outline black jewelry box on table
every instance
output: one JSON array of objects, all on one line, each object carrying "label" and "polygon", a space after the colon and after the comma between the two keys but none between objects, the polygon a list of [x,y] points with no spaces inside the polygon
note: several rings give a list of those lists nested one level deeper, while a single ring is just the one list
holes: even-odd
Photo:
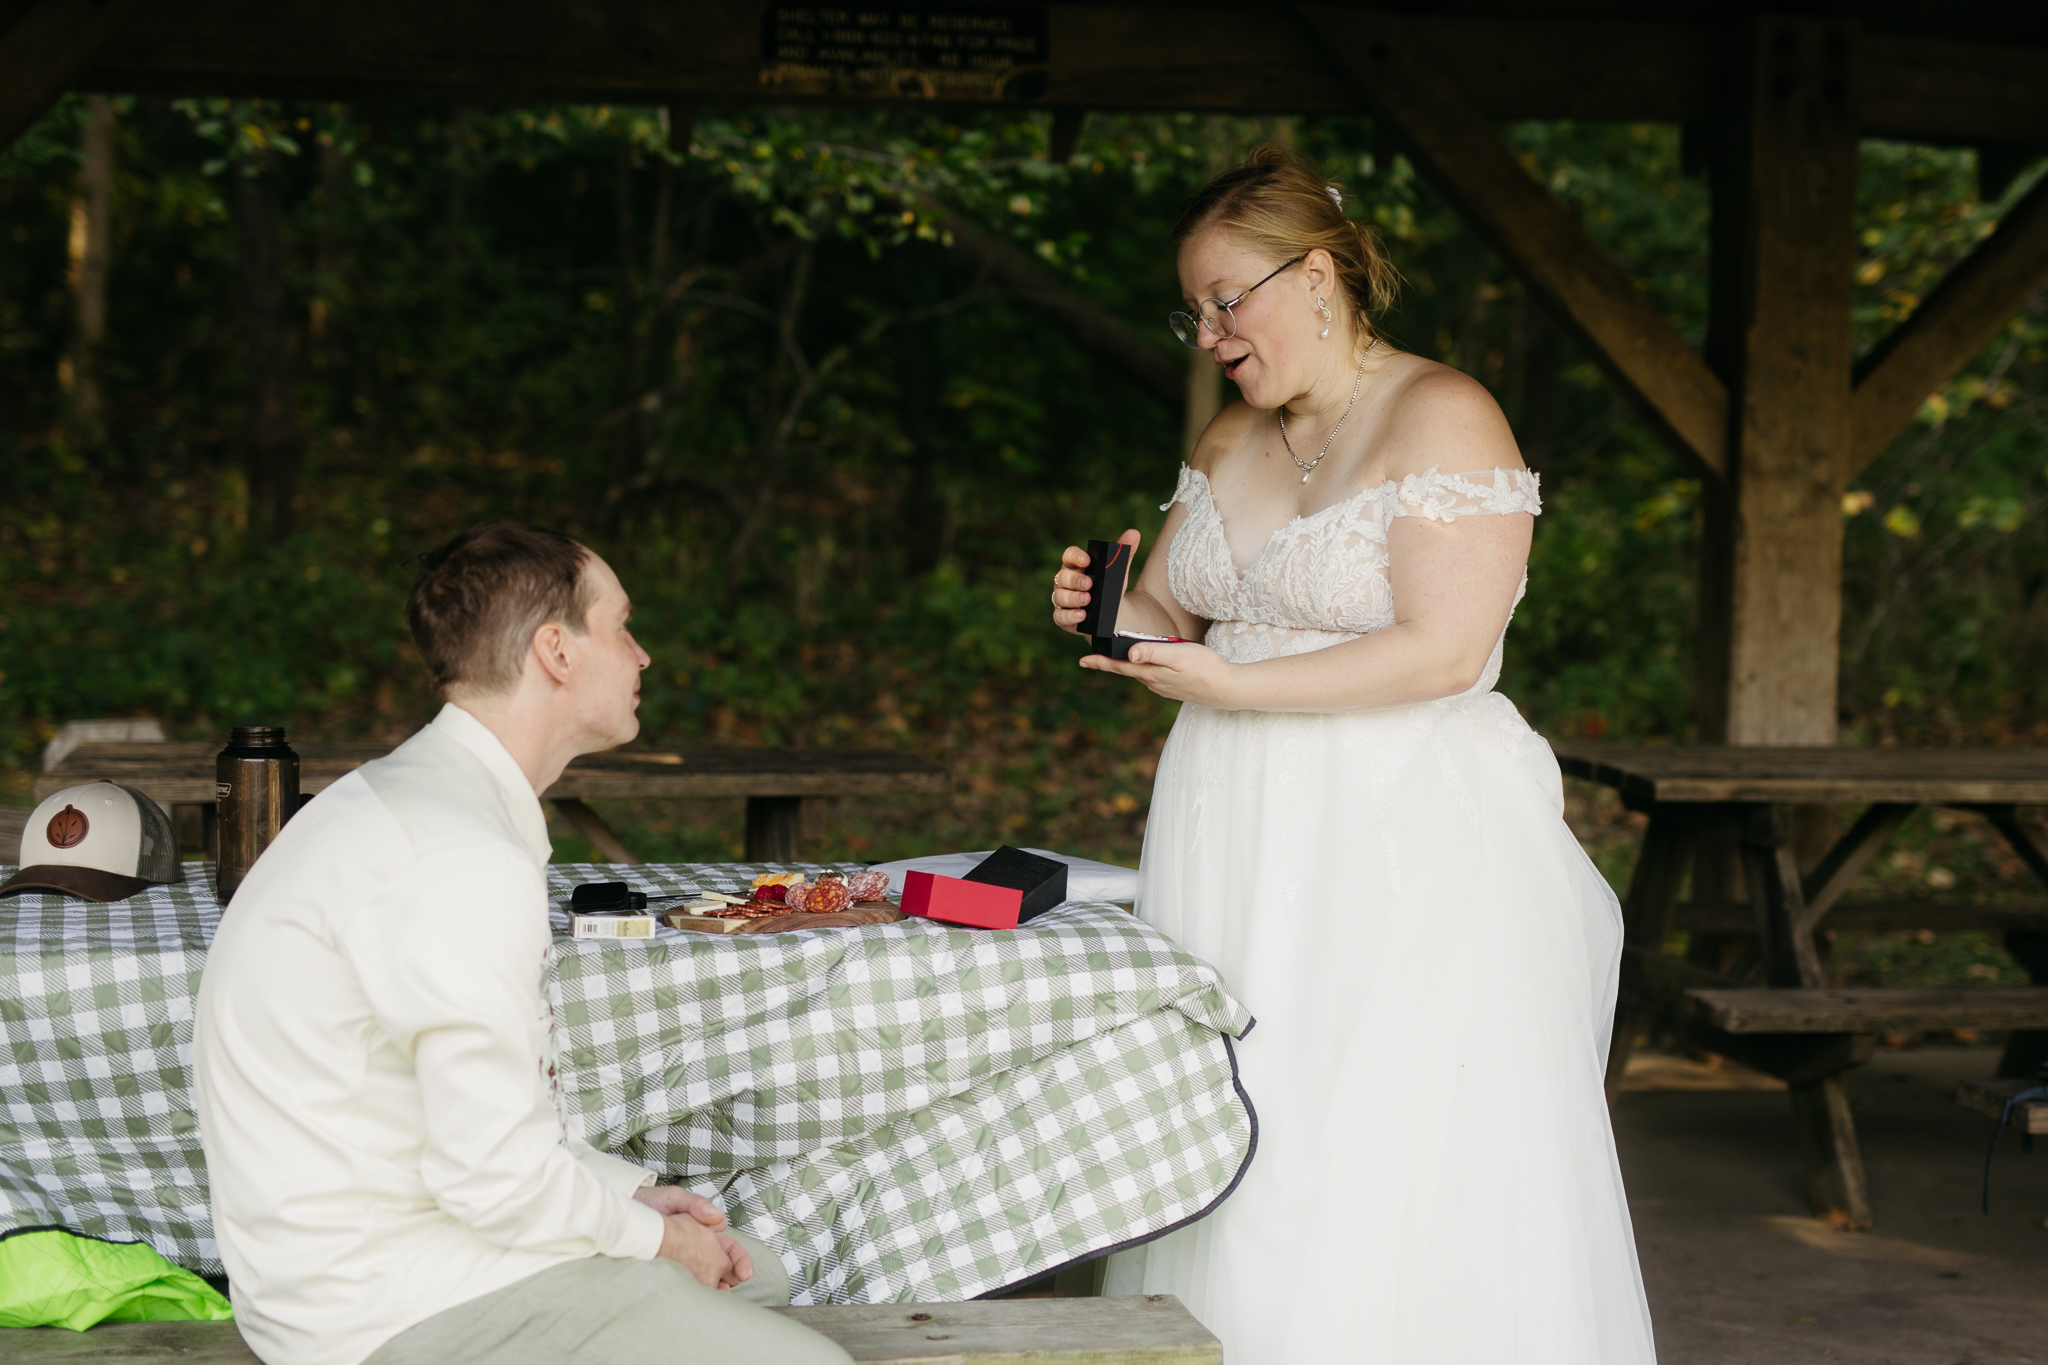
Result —
[{"label": "black jewelry box on table", "polygon": [[900,907],[909,915],[986,929],[1013,929],[1067,900],[1068,865],[1004,845],[959,879],[915,870],[907,873]]}]

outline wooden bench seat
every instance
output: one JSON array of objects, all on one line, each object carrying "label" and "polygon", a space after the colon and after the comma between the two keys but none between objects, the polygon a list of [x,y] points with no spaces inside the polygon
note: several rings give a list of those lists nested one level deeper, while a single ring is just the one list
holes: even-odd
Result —
[{"label": "wooden bench seat", "polygon": [[[1841,901],[1828,910],[1825,921],[1829,929],[1880,933],[1925,930],[1952,932],[1964,930],[2003,931],[2048,931],[2048,900],[2038,898],[2012,901],[1931,901],[1920,899]],[[1691,933],[1753,934],[1757,923],[1753,907],[1745,902],[1679,902],[1673,908],[1672,927]]]},{"label": "wooden bench seat", "polygon": [[[857,1361],[897,1365],[1218,1365],[1224,1357],[1220,1343],[1171,1294],[1112,1298],[1015,1299],[956,1303],[812,1306],[776,1310],[837,1341]],[[232,1323],[106,1323],[82,1333],[59,1329],[0,1329],[0,1359],[15,1365],[92,1361],[97,1365],[133,1365],[174,1360],[183,1365],[260,1365]]]},{"label": "wooden bench seat", "polygon": [[1691,989],[1684,992],[1693,1017],[1731,1034],[1791,1034],[1912,1032],[1953,1028],[2048,1029],[2048,986],[1934,989],[1799,989],[1793,988]]},{"label": "wooden bench seat", "polygon": [[[2032,1080],[2016,1078],[1998,1078],[1984,1081],[1967,1081],[1959,1084],[1956,1100],[1959,1105],[1996,1119],[2000,1116],[2007,1101],[2015,1094],[2032,1085]],[[2048,1102],[2028,1101],[2015,1106],[2008,1126],[2013,1130],[2032,1136],[2048,1135]]]}]

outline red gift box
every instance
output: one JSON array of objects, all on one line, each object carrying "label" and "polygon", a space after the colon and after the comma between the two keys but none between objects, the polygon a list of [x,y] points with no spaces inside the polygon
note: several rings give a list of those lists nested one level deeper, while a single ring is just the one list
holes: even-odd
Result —
[{"label": "red gift box", "polygon": [[905,914],[986,929],[1009,930],[1018,928],[1024,895],[1021,890],[914,870],[906,872],[900,906]]}]

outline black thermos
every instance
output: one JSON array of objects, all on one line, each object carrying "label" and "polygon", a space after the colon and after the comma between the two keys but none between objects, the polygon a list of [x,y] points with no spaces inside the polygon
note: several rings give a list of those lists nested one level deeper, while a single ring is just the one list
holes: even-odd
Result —
[{"label": "black thermos", "polygon": [[225,907],[256,860],[299,806],[299,757],[287,744],[284,728],[275,726],[237,726],[217,759],[218,849],[215,877],[216,899]]}]

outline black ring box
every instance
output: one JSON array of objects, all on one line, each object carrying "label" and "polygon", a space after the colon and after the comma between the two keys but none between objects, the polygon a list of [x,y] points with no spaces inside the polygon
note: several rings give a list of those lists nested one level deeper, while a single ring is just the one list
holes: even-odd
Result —
[{"label": "black ring box", "polygon": [[1079,633],[1090,638],[1091,652],[1119,660],[1127,660],[1131,645],[1138,641],[1117,636],[1115,631],[1136,547],[1123,542],[1090,539],[1087,544],[1092,582],[1091,599],[1085,610]]}]

